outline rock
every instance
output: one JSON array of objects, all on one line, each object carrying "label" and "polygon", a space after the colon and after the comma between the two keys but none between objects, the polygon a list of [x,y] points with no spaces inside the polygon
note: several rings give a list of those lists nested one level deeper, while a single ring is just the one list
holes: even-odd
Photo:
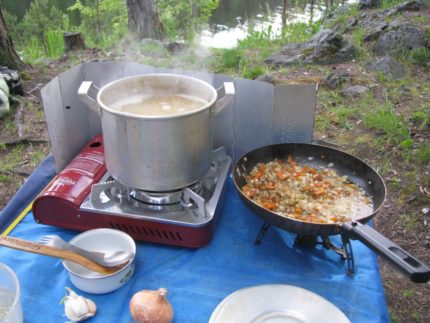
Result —
[{"label": "rock", "polygon": [[386,16],[396,15],[401,12],[408,11],[418,11],[422,9],[426,6],[426,4],[424,0],[413,0],[411,1],[405,2],[391,8],[387,9],[383,11],[383,15]]},{"label": "rock", "polygon": [[140,44],[144,46],[157,46],[162,47],[163,45],[162,41],[150,38],[144,38],[140,40]]},{"label": "rock", "polygon": [[184,48],[184,43],[175,41],[173,42],[168,42],[163,44],[163,47],[167,49],[171,54],[177,54],[181,52]]},{"label": "rock", "polygon": [[406,73],[405,67],[399,62],[390,56],[385,56],[380,58],[374,62],[369,63],[364,66],[369,71],[374,71],[382,73],[387,77],[393,79],[398,79],[404,77]]},{"label": "rock", "polygon": [[357,54],[356,48],[348,42],[339,34],[331,30],[322,30],[311,39],[309,41],[302,43],[292,43],[285,45],[280,54],[275,54],[265,59],[266,64],[271,64],[279,66],[287,66],[298,63],[309,63],[332,64],[342,63],[353,59]]},{"label": "rock", "polygon": [[303,54],[298,54],[294,55],[290,54],[290,56],[285,55],[281,54],[275,54],[265,59],[265,63],[270,64],[276,66],[289,66],[303,62],[305,57]]},{"label": "rock", "polygon": [[350,28],[355,27],[358,23],[358,19],[357,19],[353,17],[349,18],[346,24],[348,28]]},{"label": "rock", "polygon": [[276,83],[276,80],[274,76],[269,74],[264,74],[266,75],[261,75],[255,79],[257,81],[269,83],[274,84]]},{"label": "rock", "polygon": [[360,96],[367,92],[369,90],[367,87],[359,85],[355,85],[357,86],[353,86],[341,91],[340,94],[343,96],[347,97],[351,97],[355,98]]},{"label": "rock", "polygon": [[377,55],[381,56],[389,54],[402,54],[411,50],[428,46],[428,42],[424,31],[415,27],[411,25],[402,25],[397,28],[391,28],[383,32],[377,41],[375,45],[374,50]]},{"label": "rock", "polygon": [[358,9],[361,10],[371,9],[380,7],[381,3],[381,0],[360,0],[358,4]]},{"label": "rock", "polygon": [[331,89],[334,89],[339,88],[346,84],[349,84],[351,81],[351,77],[348,73],[341,71],[333,71],[335,72],[331,72],[326,78],[325,77],[324,84]]},{"label": "rock", "polygon": [[366,42],[373,41],[377,40],[380,36],[382,32],[388,28],[389,24],[383,21],[370,28],[373,30],[370,33],[365,36],[364,35],[363,41]]}]

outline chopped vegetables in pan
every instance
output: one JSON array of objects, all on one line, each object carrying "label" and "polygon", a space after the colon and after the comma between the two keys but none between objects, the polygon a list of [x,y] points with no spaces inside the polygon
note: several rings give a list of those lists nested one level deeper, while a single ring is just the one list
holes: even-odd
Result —
[{"label": "chopped vegetables in pan", "polygon": [[264,208],[277,213],[303,221],[317,223],[330,223],[345,222],[371,215],[373,211],[372,201],[363,189],[348,180],[347,176],[341,176],[334,170],[329,167],[320,169],[305,165],[299,165],[290,155],[286,162],[277,159],[270,162],[257,164],[246,178],[246,184],[242,188],[244,194]]}]

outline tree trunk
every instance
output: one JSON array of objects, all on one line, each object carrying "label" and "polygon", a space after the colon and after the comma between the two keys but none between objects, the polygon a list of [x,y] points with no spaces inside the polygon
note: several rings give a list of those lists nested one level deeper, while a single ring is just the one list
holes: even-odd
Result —
[{"label": "tree trunk", "polygon": [[286,27],[287,17],[288,0],[284,0],[283,2],[282,17],[282,27],[284,28]]},{"label": "tree trunk", "polygon": [[1,5],[0,7],[0,65],[3,65],[13,69],[20,70],[24,68],[25,66],[16,52],[11,38],[8,32],[3,15]]},{"label": "tree trunk", "polygon": [[139,39],[147,38],[158,39],[160,40],[163,39],[164,33],[163,27],[159,19],[154,0],[126,0],[126,3],[128,11],[128,23],[129,31],[136,34]]},{"label": "tree trunk", "polygon": [[86,47],[84,40],[81,33],[79,32],[71,33],[73,32],[67,32],[63,33],[64,46],[65,50],[66,53],[72,51],[81,49],[85,49]]}]

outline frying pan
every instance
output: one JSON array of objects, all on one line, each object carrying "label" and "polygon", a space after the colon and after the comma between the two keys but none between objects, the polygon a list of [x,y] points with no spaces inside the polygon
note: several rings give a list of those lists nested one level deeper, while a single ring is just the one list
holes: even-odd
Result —
[{"label": "frying pan", "polygon": [[[384,258],[412,281],[418,283],[430,281],[430,268],[384,236],[366,224],[376,215],[384,203],[386,195],[386,188],[383,180],[374,169],[358,158],[333,148],[314,144],[305,144],[288,143],[265,146],[254,150],[241,157],[233,167],[233,181],[241,199],[252,211],[267,223],[288,231],[304,235],[316,235],[327,236],[341,233],[352,239],[359,240]],[[351,182],[361,187],[373,201],[373,212],[349,222],[325,224],[307,222],[279,214],[264,208],[246,196],[241,188],[246,184],[246,177],[257,164],[261,162],[265,163],[279,159],[285,162],[289,155],[300,165],[308,165],[315,168],[331,168],[338,172],[341,176],[346,175]]]}]

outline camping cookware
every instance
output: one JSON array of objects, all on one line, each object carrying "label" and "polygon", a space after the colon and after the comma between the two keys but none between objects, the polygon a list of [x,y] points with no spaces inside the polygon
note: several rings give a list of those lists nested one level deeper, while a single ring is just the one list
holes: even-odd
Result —
[{"label": "camping cookware", "polygon": [[[90,95],[90,91],[96,89],[91,82],[83,82],[78,90],[78,94],[82,101],[100,114],[101,118],[105,152],[106,167],[111,176],[124,185],[132,188],[157,192],[177,189],[185,187],[195,182],[203,176],[210,168],[213,147],[212,141],[211,118],[231,102],[234,96],[234,88],[233,83],[224,83],[223,87],[217,91],[209,84],[197,78],[172,74],[146,74],[119,79],[104,86],[98,91],[96,101]],[[164,115],[147,115],[124,112],[121,108],[121,102],[125,102],[133,97],[159,97],[176,95],[195,98],[202,103],[198,108],[187,112]]]},{"label": "camping cookware", "polygon": [[[374,217],[383,205],[386,195],[385,185],[381,177],[371,167],[361,160],[342,151],[320,145],[310,144],[287,144],[265,146],[254,150],[241,157],[234,166],[233,173],[233,180],[241,198],[248,207],[267,223],[274,225],[282,229],[304,235],[315,235],[328,236],[342,233],[353,239],[358,239],[383,257],[405,274],[414,282],[427,282],[430,278],[430,268],[425,265],[391,241],[366,224],[370,220]],[[241,188],[246,184],[246,177],[256,165],[261,162],[266,163],[278,159],[286,161],[289,155],[299,164],[318,168],[330,166],[340,174],[348,176],[349,180],[364,189],[373,202],[373,213],[364,216],[346,223],[323,224],[308,222],[281,215],[264,208],[246,196]]]}]

